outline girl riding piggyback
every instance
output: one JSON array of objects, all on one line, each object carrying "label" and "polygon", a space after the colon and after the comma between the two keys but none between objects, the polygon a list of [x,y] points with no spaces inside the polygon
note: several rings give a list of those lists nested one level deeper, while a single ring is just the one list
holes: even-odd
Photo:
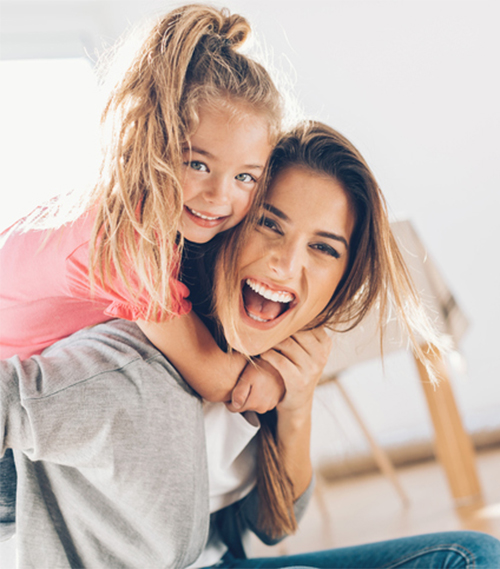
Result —
[{"label": "girl riding piggyback", "polygon": [[[136,321],[148,338],[166,353],[189,383],[193,361],[193,381],[200,378],[198,362],[202,362],[207,374],[202,385],[193,385],[205,398],[220,400],[232,383],[226,379],[242,369],[245,360],[221,353],[190,309],[189,290],[178,279],[183,239],[202,244],[241,222],[259,190],[259,179],[281,127],[281,98],[267,71],[258,63],[237,51],[251,31],[245,18],[201,5],[187,5],[164,16],[151,30],[124,74],[113,90],[102,116],[111,138],[105,149],[99,180],[78,217],[61,224],[54,212],[55,205],[39,209],[4,232],[0,254],[0,358],[16,355],[24,359],[84,327],[117,317]],[[185,348],[178,354],[169,338],[185,339]],[[228,362],[224,367],[219,360],[209,366],[211,354]],[[210,369],[218,369],[217,377],[210,381]]]},{"label": "girl riding piggyback", "polygon": [[261,389],[232,390],[249,360],[241,354],[223,352],[190,307],[188,288],[179,279],[181,257],[184,239],[201,245],[240,223],[260,191],[259,179],[281,128],[281,98],[267,71],[258,62],[238,52],[251,30],[244,17],[201,5],[188,5],[170,12],[154,25],[110,95],[102,119],[110,138],[105,147],[98,181],[78,213],[61,220],[61,211],[67,208],[64,199],[40,208],[5,231],[0,237],[0,359],[16,355],[23,359],[42,352],[46,347],[82,328],[114,318],[135,320],[148,339],[160,349],[188,382],[202,396],[211,401],[230,401],[242,410],[252,408],[263,413],[276,404],[283,391],[279,375],[261,362]]}]

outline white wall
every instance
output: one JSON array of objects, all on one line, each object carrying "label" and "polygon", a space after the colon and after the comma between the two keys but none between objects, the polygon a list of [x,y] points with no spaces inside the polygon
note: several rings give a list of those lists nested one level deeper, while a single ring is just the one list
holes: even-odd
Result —
[{"label": "white wall", "polygon": [[[350,0],[346,1],[230,0],[222,4],[247,16],[273,53],[275,61],[296,75],[295,89],[307,115],[327,122],[348,136],[361,150],[373,168],[394,215],[410,216],[472,324],[461,345],[469,366],[468,376],[456,375],[455,389],[467,424],[472,430],[500,428],[500,358],[498,324],[500,320],[500,271],[498,261],[498,213],[500,209],[500,110],[500,83],[498,77],[500,47],[498,2],[472,1]],[[142,0],[113,2],[65,0],[61,2],[2,1],[2,54],[17,53],[28,57],[32,53],[51,55],[58,50],[74,55],[82,41],[90,53],[104,41],[110,44],[129,23],[154,10],[165,10],[177,3]],[[389,356],[386,363],[386,378],[377,363],[361,365],[345,375],[346,386],[380,439],[390,445],[400,439],[431,436],[428,419],[411,360],[406,356]],[[315,446],[318,457],[334,451],[334,440],[345,440],[347,445],[361,445],[361,438],[355,434],[342,435],[342,411],[334,423],[318,422]],[[23,192],[23,172],[18,173],[18,188],[3,188],[1,209],[8,208],[12,192]],[[9,144],[2,146],[2,159],[8,161]],[[333,436],[322,437],[324,429],[333,431]],[[36,87],[30,96],[37,98]]]}]

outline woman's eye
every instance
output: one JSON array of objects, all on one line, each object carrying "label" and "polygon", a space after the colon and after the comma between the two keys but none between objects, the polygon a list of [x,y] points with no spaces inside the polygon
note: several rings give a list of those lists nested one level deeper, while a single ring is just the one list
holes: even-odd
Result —
[{"label": "woman's eye", "polygon": [[237,181],[245,182],[246,183],[251,182],[255,182],[256,181],[254,177],[249,174],[246,173],[243,173],[236,175],[235,178]]},{"label": "woman's eye", "polygon": [[197,171],[204,172],[208,171],[208,167],[203,162],[197,161],[191,161],[184,164],[188,165],[192,169]]},{"label": "woman's eye", "polygon": [[333,257],[335,258],[339,258],[340,256],[339,252],[333,247],[325,243],[318,243],[313,245],[312,246],[312,247],[320,252]]},{"label": "woman's eye", "polygon": [[282,233],[277,223],[272,219],[266,216],[262,216],[259,221],[258,224],[262,227],[264,227],[278,233]]}]

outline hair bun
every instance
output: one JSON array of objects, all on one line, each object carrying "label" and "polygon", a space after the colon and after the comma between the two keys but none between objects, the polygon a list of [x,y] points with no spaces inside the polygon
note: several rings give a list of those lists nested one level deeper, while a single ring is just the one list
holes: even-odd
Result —
[{"label": "hair bun", "polygon": [[249,23],[243,16],[236,14],[230,15],[227,9],[222,10],[224,20],[220,29],[219,33],[225,44],[235,49],[242,45],[246,41],[251,29]]}]

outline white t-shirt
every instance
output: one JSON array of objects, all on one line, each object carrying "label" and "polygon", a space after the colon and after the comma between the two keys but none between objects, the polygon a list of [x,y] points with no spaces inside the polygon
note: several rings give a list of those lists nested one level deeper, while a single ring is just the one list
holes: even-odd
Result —
[{"label": "white t-shirt", "polygon": [[[223,403],[214,403],[204,402],[203,408],[204,412],[205,432],[208,463],[209,487],[210,513],[213,513],[243,498],[252,490],[256,483],[256,466],[257,442],[255,436],[260,428],[260,422],[256,413],[247,411],[243,414],[229,412]],[[206,547],[198,559],[188,569],[210,566],[218,562],[227,550],[227,546],[221,540],[216,528],[211,527]]]}]

